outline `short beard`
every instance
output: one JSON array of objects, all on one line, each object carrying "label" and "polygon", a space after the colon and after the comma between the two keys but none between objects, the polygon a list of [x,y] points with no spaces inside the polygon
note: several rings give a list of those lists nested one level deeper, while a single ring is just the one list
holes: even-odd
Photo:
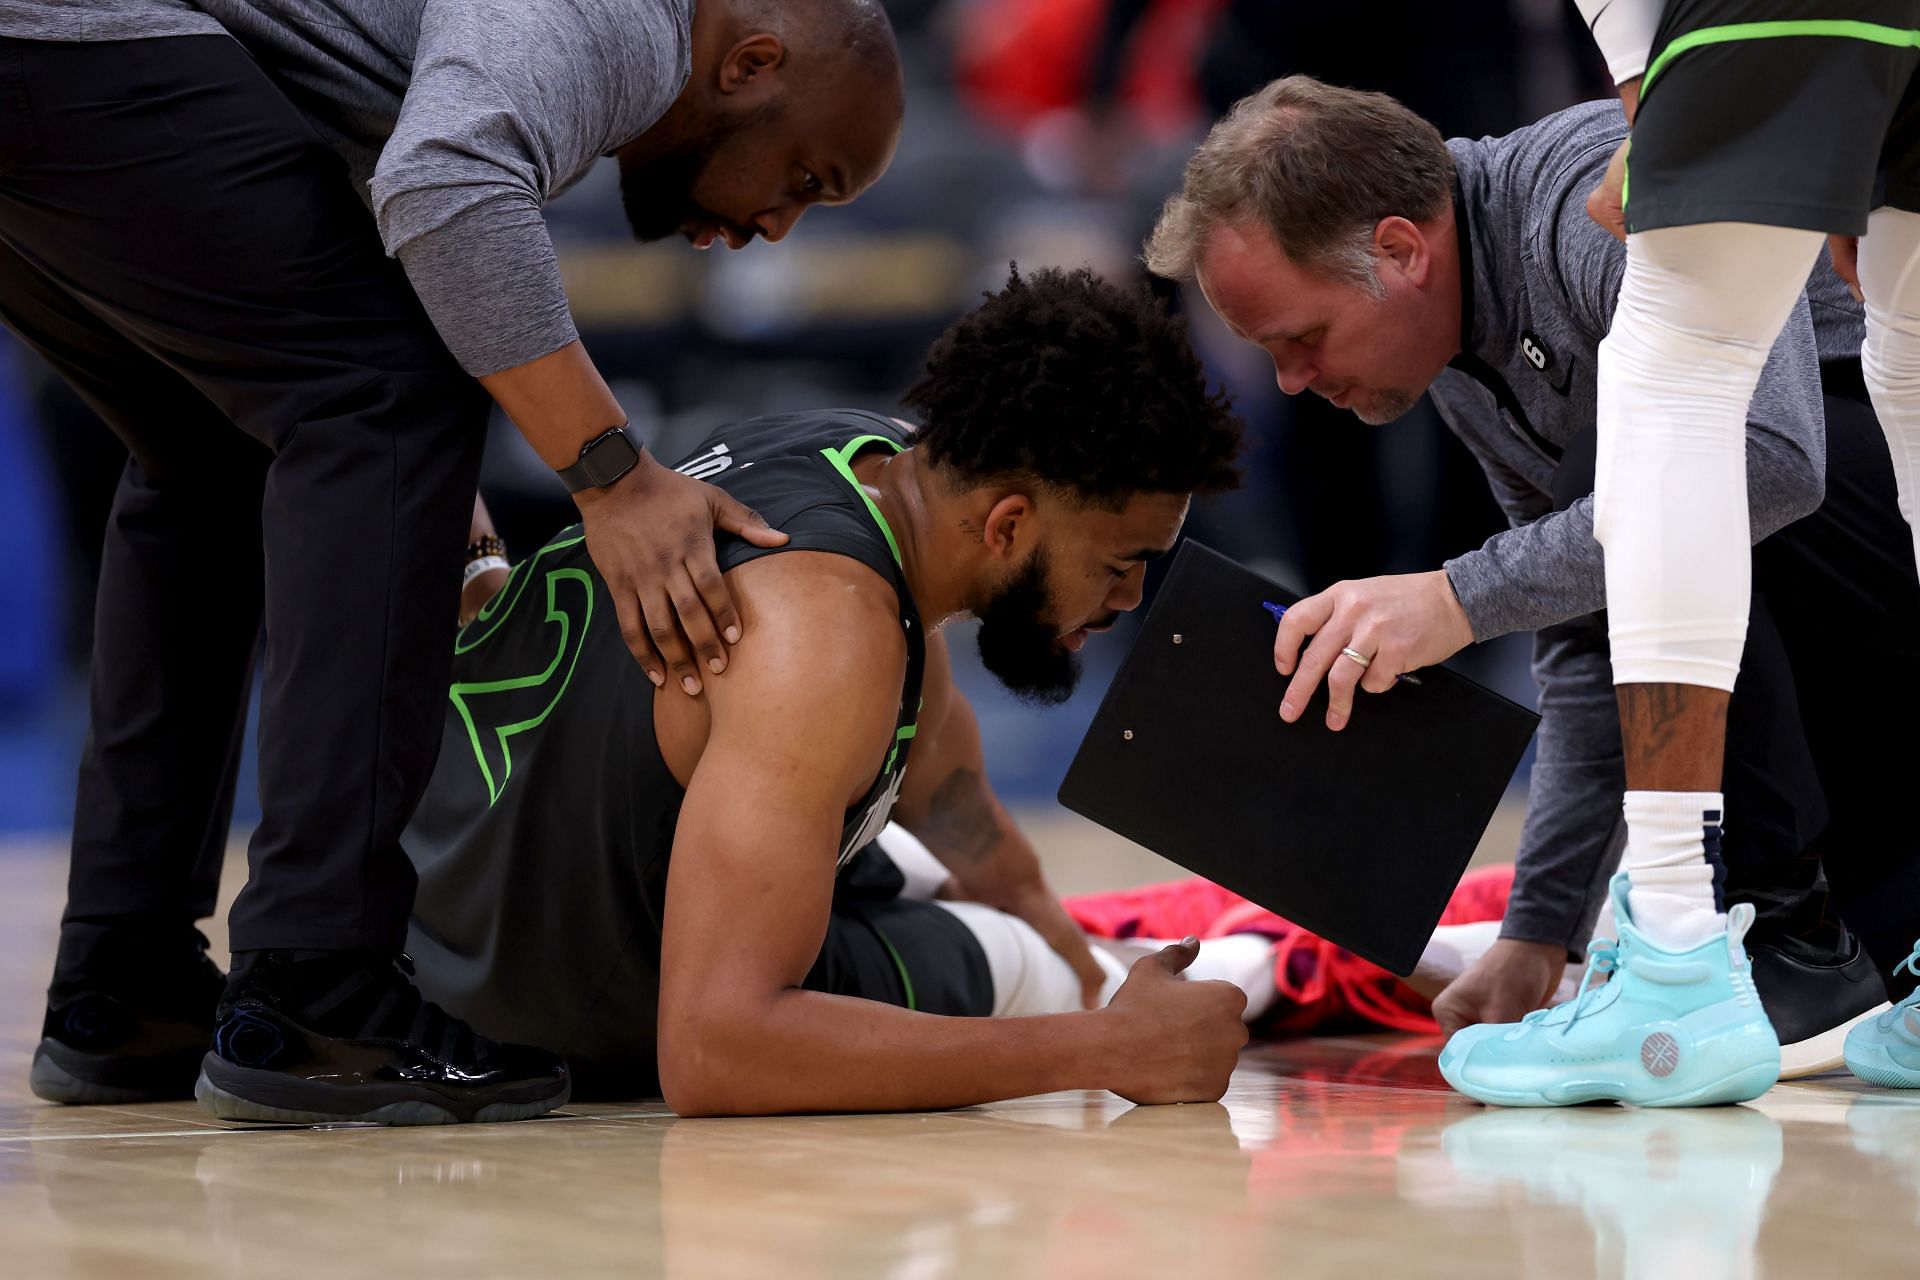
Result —
[{"label": "short beard", "polygon": [[1044,619],[1049,605],[1045,554],[1037,551],[1022,570],[978,611],[977,645],[982,663],[1016,698],[1045,708],[1062,704],[1072,696],[1081,674],[1078,656],[1060,647],[1055,628]]},{"label": "short beard", "polygon": [[720,221],[693,200],[691,190],[705,169],[709,152],[691,146],[648,161],[621,166],[620,181],[623,206],[635,239],[645,242],[658,241],[680,233],[690,224]]},{"label": "short beard", "polygon": [[700,135],[653,159],[620,166],[621,201],[635,239],[648,243],[683,233],[690,224],[729,228],[749,240],[756,232],[734,223],[700,204],[691,194],[724,144],[740,133],[764,128],[782,117],[782,108],[768,103],[742,119],[715,121]]},{"label": "short beard", "polygon": [[1371,426],[1383,426],[1398,420],[1414,408],[1423,393],[1409,393],[1397,390],[1386,390],[1374,394],[1367,412],[1362,412],[1356,407],[1351,411],[1364,423]]}]

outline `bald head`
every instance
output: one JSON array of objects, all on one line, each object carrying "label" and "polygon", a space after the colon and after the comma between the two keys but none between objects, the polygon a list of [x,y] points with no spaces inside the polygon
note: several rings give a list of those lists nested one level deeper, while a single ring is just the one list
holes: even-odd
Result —
[{"label": "bald head", "polygon": [[734,10],[742,27],[777,34],[789,47],[824,70],[858,75],[899,86],[903,81],[898,51],[889,17],[877,0],[737,0]]},{"label": "bald head", "polygon": [[905,107],[907,86],[900,68],[900,49],[893,39],[893,24],[876,0],[736,0],[732,10],[744,36],[755,32],[778,37],[792,56],[796,91],[805,94],[849,94],[863,99],[870,110],[877,106]]}]

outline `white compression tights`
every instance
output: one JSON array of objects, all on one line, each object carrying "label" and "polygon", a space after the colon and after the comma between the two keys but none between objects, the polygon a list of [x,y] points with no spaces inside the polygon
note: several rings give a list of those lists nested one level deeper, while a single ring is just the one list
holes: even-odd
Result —
[{"label": "white compression tights", "polygon": [[[1001,1017],[1070,1012],[1081,1010],[1081,987],[1072,969],[1033,928],[1015,916],[975,903],[940,901],[935,904],[950,912],[969,930],[984,952],[994,987],[993,1017]],[[1271,1007],[1275,995],[1270,940],[1257,935],[1234,935],[1202,942],[1199,956],[1185,973],[1192,980],[1218,979],[1233,983],[1249,996],[1245,1018],[1252,1021]],[[1098,999],[1103,1007],[1124,983],[1133,961],[1171,944],[1163,939],[1131,939],[1116,943],[1094,938],[1090,949],[1107,976]]]},{"label": "white compression tights", "polygon": [[[1604,547],[1615,683],[1677,683],[1731,690],[1744,642],[1750,586],[1750,527],[1746,517],[1745,418],[1759,371],[1819,252],[1821,234],[1793,229],[1727,223],[1660,229],[1633,235],[1614,325],[1600,352],[1596,535]],[[1903,514],[1912,528],[1920,501],[1920,215],[1884,207],[1873,213],[1859,252],[1859,276],[1867,307],[1867,339],[1862,355],[1866,383],[1888,441]]]},{"label": "white compression tights", "polygon": [[[994,989],[993,1017],[1006,1017],[1078,1011],[1082,1006],[1081,986],[1070,965],[1027,922],[1001,911],[973,902],[937,900],[934,904],[950,913],[965,926],[984,952]],[[1270,957],[1271,942],[1262,936],[1238,935],[1203,942],[1200,955],[1186,972],[1191,979],[1222,979],[1238,985],[1250,998],[1246,1015],[1250,1021],[1271,1006],[1275,994]],[[896,824],[888,824],[877,839],[881,851],[893,862],[906,881],[901,898],[931,901],[949,873],[919,839]],[[1124,983],[1132,961],[1169,943],[1139,938],[1118,943],[1094,939],[1091,952],[1106,974],[1098,1002],[1103,1006]]]},{"label": "white compression tights", "polygon": [[[1745,446],[1747,408],[1763,364],[1821,247],[1820,233],[1743,224],[1711,224],[1650,231],[1629,237],[1628,265],[1612,330],[1600,349],[1595,531],[1604,548],[1613,664],[1616,684],[1661,683],[1732,690],[1745,638],[1751,573]],[[1862,369],[1890,448],[1902,512],[1912,527],[1920,496],[1920,216],[1885,208],[1874,212],[1860,247],[1859,274],[1869,318]],[[1703,841],[1720,823],[1718,793],[1629,792],[1627,863],[1635,921],[1662,945],[1690,945],[1719,928]]]},{"label": "white compression tights", "polygon": [[[995,990],[993,1017],[1070,1012],[1080,1010],[1081,989],[1069,965],[1025,921],[976,903],[940,901],[939,905],[963,922],[984,951]],[[1200,954],[1185,973],[1190,980],[1226,980],[1248,996],[1244,1017],[1250,1023],[1267,1013],[1278,1000],[1271,939],[1257,934],[1236,934],[1202,941]],[[1499,934],[1499,921],[1437,928],[1409,982],[1429,999],[1479,959]],[[1099,1000],[1104,1006],[1124,981],[1133,962],[1170,944],[1170,940],[1138,938],[1122,940],[1091,939],[1093,953],[1107,975]],[[1571,969],[1556,1000],[1570,997],[1581,973]]]},{"label": "white compression tights", "polygon": [[[1862,353],[1864,377],[1876,412],[1889,443],[1902,514],[1913,529],[1920,492],[1920,215],[1883,207],[1869,219],[1869,233],[1860,243],[1859,275],[1867,306],[1867,339]],[[1920,555],[1920,534],[1916,534],[1916,549]]]},{"label": "white compression tights", "polygon": [[1628,262],[1611,331],[1599,351],[1595,535],[1603,546],[1615,683],[1670,683],[1732,690],[1745,640],[1752,577],[1745,457],[1746,414],[1764,362],[1807,278],[1824,238],[1819,233],[1745,224],[1721,223],[1651,230],[1628,238]]},{"label": "white compression tights", "polygon": [[[969,931],[984,951],[994,988],[993,1017],[1004,1017],[1079,1011],[1082,1007],[1080,985],[1072,969],[1031,926],[1014,916],[976,903],[941,901],[936,904],[953,914]],[[1204,941],[1199,955],[1185,973],[1192,980],[1218,979],[1231,982],[1248,995],[1247,1020],[1256,1018],[1272,1005],[1274,993],[1270,939],[1252,935],[1237,935]],[[1104,1007],[1124,982],[1134,960],[1170,944],[1164,940],[1134,939],[1117,944],[1095,938],[1090,949],[1106,975],[1098,1003]]]}]

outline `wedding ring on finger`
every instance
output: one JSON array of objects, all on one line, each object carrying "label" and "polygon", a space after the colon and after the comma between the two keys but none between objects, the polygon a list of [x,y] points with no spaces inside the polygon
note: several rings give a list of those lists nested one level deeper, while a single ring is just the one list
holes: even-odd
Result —
[{"label": "wedding ring on finger", "polygon": [[1350,647],[1345,647],[1340,651],[1342,656],[1356,663],[1364,670],[1370,666],[1372,660]]}]

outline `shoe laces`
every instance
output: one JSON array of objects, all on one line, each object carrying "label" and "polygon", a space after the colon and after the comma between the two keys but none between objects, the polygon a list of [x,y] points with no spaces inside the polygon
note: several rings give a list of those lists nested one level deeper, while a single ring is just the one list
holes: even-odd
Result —
[{"label": "shoe laces", "polygon": [[[1920,1007],[1920,986],[1916,988],[1875,1020],[1882,1031],[1889,1029],[1904,1012]],[[1891,972],[1896,975],[1904,972],[1920,978],[1920,942],[1916,942],[1914,949],[1905,960],[1894,966]]]},{"label": "shoe laces", "polygon": [[1589,997],[1599,995],[1601,989],[1592,985],[1596,974],[1611,974],[1619,968],[1619,943],[1611,939],[1599,939],[1590,944],[1586,969],[1574,997],[1565,1004],[1531,1012],[1522,1019],[1522,1024],[1537,1024],[1563,1008],[1569,1009],[1566,1030],[1570,1032],[1579,1019],[1586,1013]]},{"label": "shoe laces", "polygon": [[1904,971],[1916,977],[1920,977],[1920,942],[1917,942],[1914,949],[1906,959],[1894,967],[1893,973],[1897,974]]}]

